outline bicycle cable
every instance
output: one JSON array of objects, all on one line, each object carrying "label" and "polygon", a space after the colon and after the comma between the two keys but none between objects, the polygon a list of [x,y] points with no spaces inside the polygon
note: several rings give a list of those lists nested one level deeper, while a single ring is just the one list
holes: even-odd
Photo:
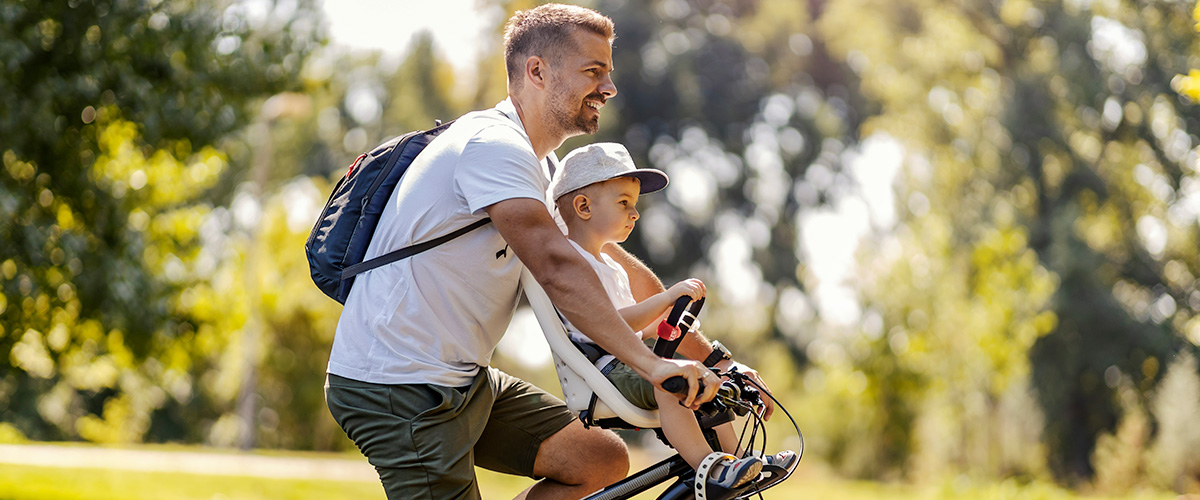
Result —
[{"label": "bicycle cable", "polygon": [[[744,379],[758,389],[761,394],[766,394],[788,418],[792,424],[799,440],[799,448],[796,459],[798,461],[802,459],[805,447],[804,438],[794,418],[782,403],[767,390],[765,388],[748,377]],[[788,471],[787,475],[774,484],[778,484],[789,478],[793,474],[795,469]],[[762,499],[762,489],[758,493],[760,500]],[[765,423],[763,423],[764,430],[763,433],[765,442]]]},{"label": "bicycle cable", "polygon": [[[756,388],[760,394],[764,394],[773,401],[778,408],[782,410],[792,424],[799,440],[799,448],[796,459],[798,461],[802,459],[805,447],[803,434],[794,418],[787,409],[771,392],[745,374],[738,371],[736,366],[724,374],[737,379],[742,383],[748,383]],[[765,421],[757,411],[749,411],[754,420],[747,450],[752,450],[757,439],[760,428],[762,433],[762,442],[760,455],[766,456],[767,431]],[[748,419],[739,438],[739,447],[745,436],[746,427],[751,425]],[[778,484],[787,479],[794,473],[794,468],[781,479],[773,484]],[[755,490],[761,500],[764,490]]]}]

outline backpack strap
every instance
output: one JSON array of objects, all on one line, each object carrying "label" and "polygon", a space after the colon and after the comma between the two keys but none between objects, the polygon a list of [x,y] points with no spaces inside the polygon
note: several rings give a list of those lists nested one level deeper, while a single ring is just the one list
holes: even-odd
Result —
[{"label": "backpack strap", "polygon": [[[456,231],[432,240],[396,250],[347,267],[342,270],[341,279],[344,280],[362,273],[426,251],[466,234],[491,222],[491,218],[484,218]],[[397,144],[384,170],[388,172],[401,156],[400,151],[403,147],[404,138]],[[449,122],[443,123],[435,120],[435,128],[425,132],[426,134],[435,132],[440,134],[441,130],[447,129],[456,119]],[[374,192],[382,182],[385,176],[381,175],[373,184],[370,192]],[[509,119],[508,115],[500,110],[494,109],[503,119]],[[554,167],[547,157],[546,161],[552,174],[554,171]]]},{"label": "backpack strap", "polygon": [[342,280],[356,275],[426,251],[466,234],[491,222],[491,218],[484,218],[456,231],[429,241],[402,248],[357,264],[345,268],[342,272]]}]

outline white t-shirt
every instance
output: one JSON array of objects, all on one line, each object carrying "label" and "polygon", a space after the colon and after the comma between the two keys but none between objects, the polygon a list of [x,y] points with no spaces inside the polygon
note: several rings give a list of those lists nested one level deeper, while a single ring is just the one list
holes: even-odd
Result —
[{"label": "white t-shirt", "polygon": [[[430,250],[358,275],[339,319],[327,372],[351,379],[383,384],[427,383],[445,386],[467,386],[481,366],[488,365],[495,347],[507,328],[518,303],[521,264],[492,223]],[[487,216],[485,208],[507,199],[532,198],[552,206],[547,195],[551,172],[538,160],[512,103],[506,99],[494,109],[465,114],[427,146],[407,170],[388,202],[363,260],[453,232]]]},{"label": "white t-shirt", "polygon": [[[601,251],[599,259],[584,249],[574,241],[568,240],[574,247],[586,259],[598,276],[607,294],[615,309],[619,309],[637,304],[632,292],[629,279],[625,270],[609,256]],[[576,342],[587,343],[595,343],[586,336],[560,314],[566,326],[569,337]],[[597,367],[604,367],[613,357],[612,355],[604,355],[596,363]],[[635,331],[634,341],[641,342],[640,333]]]}]

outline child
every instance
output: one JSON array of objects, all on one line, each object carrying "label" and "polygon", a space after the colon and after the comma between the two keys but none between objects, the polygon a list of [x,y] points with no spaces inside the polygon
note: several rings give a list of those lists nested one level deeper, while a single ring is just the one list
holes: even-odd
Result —
[{"label": "child", "polygon": [[[600,250],[608,242],[622,243],[629,236],[639,216],[636,206],[639,195],[663,189],[669,181],[664,173],[653,169],[636,169],[628,152],[623,146],[613,143],[597,143],[574,150],[565,157],[551,187],[551,192],[568,231],[568,238],[598,273],[608,295],[624,319],[635,332],[646,330],[639,341],[654,336],[653,329],[648,327],[657,323],[679,297],[687,295],[694,300],[705,296],[705,287],[699,279],[685,280],[639,303],[633,298],[628,277],[623,268]],[[680,405],[676,396],[654,387],[629,368],[606,355],[597,362],[598,367],[611,370],[606,374],[623,395],[637,406],[647,409],[658,409],[663,431],[667,439],[694,469],[711,453],[692,410]],[[756,457],[719,462],[709,471],[708,484],[735,489],[758,477],[764,461]],[[735,432],[730,423],[716,427],[721,447],[727,452],[737,454]],[[591,343],[589,339],[568,323],[569,334],[573,341]]]}]

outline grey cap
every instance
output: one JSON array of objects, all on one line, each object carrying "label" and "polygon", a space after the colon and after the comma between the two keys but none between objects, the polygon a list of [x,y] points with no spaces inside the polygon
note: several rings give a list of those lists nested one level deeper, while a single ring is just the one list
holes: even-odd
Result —
[{"label": "grey cap", "polygon": [[636,169],[630,154],[623,145],[615,143],[594,143],[574,150],[567,154],[561,162],[552,182],[551,187],[552,198],[556,201],[563,195],[592,184],[620,177],[632,177],[640,180],[640,193],[645,194],[663,189],[668,183],[668,176],[658,169]]}]

